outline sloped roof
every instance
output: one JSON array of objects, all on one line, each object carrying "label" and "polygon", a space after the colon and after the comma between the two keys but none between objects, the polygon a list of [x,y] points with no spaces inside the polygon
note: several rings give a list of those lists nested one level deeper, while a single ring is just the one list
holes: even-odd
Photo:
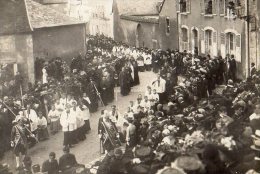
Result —
[{"label": "sloped roof", "polygon": [[158,8],[157,7],[158,3],[163,2],[163,0],[115,0],[116,6],[118,10],[119,15],[123,14],[134,15],[154,15],[159,14]]},{"label": "sloped roof", "polygon": [[148,23],[157,24],[159,23],[159,15],[124,15],[124,14],[120,16],[121,19],[133,21],[138,22]]},{"label": "sloped roof", "polygon": [[31,29],[27,14],[25,1],[23,0],[0,0],[0,34],[12,34],[25,32],[29,32],[33,29]]},{"label": "sloped roof", "polygon": [[73,18],[72,18],[62,13],[57,11],[54,9],[41,4],[36,2],[32,0],[26,0],[28,9],[28,13],[30,22],[31,22],[32,28],[41,28],[59,26],[67,25],[82,24],[86,22]]}]

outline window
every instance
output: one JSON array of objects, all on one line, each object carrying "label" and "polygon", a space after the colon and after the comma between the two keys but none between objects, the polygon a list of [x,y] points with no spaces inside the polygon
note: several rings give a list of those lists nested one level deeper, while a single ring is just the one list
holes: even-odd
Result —
[{"label": "window", "polygon": [[187,1],[185,0],[180,0],[180,12],[187,12]]},{"label": "window", "polygon": [[187,50],[185,51],[189,50],[189,43],[188,32],[188,28],[183,28],[185,27],[181,28],[181,49],[182,51]]},{"label": "window", "polygon": [[212,44],[212,30],[206,30],[205,33],[206,40],[208,44],[208,46],[211,46]]},{"label": "window", "polygon": [[227,32],[226,38],[226,42],[227,46],[226,44],[227,50],[227,51],[229,54],[233,54],[233,50],[234,51],[236,46],[235,41],[235,35],[233,33],[229,32],[228,34]]},{"label": "window", "polygon": [[212,0],[205,0],[205,14],[213,14],[213,4]]},{"label": "window", "polygon": [[239,0],[219,0],[219,11],[220,15],[224,16],[228,18],[233,19],[237,17],[238,16],[243,16],[244,14],[245,7],[242,7],[241,5],[241,1]]},{"label": "window", "polygon": [[212,51],[212,47],[213,43],[212,45],[213,41],[212,43],[213,31],[209,29],[207,30],[205,30],[205,52],[206,54],[210,54],[211,56]]},{"label": "window", "polygon": [[169,34],[170,32],[170,20],[168,16],[166,19],[166,33]]},{"label": "window", "polygon": [[184,42],[188,42],[188,30],[185,28],[183,28],[181,29],[182,33],[182,41]]}]

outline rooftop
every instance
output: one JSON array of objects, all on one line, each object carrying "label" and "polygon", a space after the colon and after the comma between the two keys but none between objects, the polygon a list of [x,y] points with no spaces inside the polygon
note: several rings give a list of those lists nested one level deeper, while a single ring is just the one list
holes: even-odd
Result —
[{"label": "rooftop", "polygon": [[114,8],[117,8],[119,15],[123,15],[121,14],[128,15],[152,15],[159,14],[158,7],[157,9],[158,3],[160,3],[164,1],[162,0],[114,0],[115,4]]},{"label": "rooftop", "polygon": [[79,19],[72,18],[66,15],[51,8],[36,2],[32,0],[26,0],[27,4],[28,12],[29,19],[31,23],[33,29],[51,27],[68,25],[81,24],[86,23],[86,22],[78,20]]},{"label": "rooftop", "polygon": [[28,18],[26,9],[26,5],[24,0],[0,0],[0,27],[0,34],[10,34],[19,33],[28,32],[32,31]]},{"label": "rooftop", "polygon": [[159,22],[159,15],[126,15],[124,14],[120,16],[121,19],[133,21],[138,22],[149,23],[158,24]]}]

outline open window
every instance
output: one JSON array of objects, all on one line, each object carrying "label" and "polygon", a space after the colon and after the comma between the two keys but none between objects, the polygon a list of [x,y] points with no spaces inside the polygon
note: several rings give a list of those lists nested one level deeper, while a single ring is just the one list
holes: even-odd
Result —
[{"label": "open window", "polygon": [[213,13],[213,1],[211,0],[205,0],[205,14],[208,15],[212,15]]}]

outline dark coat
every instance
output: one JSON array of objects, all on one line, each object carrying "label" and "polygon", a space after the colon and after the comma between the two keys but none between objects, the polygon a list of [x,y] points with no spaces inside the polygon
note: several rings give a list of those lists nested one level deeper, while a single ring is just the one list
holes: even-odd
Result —
[{"label": "dark coat", "polygon": [[42,167],[42,172],[48,172],[48,174],[58,174],[59,172],[59,166],[57,160],[55,160],[52,162],[51,162],[48,160],[47,160],[43,162]]},{"label": "dark coat", "polygon": [[70,153],[69,153],[62,155],[59,160],[59,168],[62,172],[63,171],[69,168],[76,166],[78,163],[77,163],[75,155]]}]

